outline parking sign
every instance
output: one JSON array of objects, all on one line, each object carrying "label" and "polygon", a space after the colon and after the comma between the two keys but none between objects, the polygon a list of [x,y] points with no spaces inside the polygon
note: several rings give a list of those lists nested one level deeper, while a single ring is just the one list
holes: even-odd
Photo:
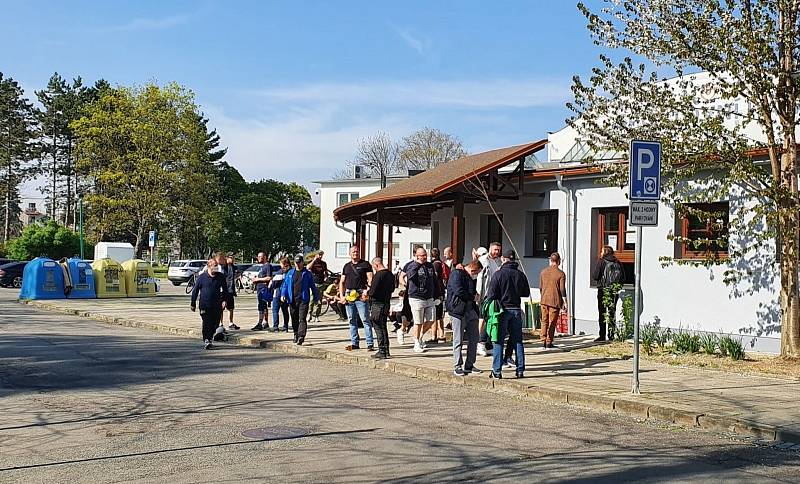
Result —
[{"label": "parking sign", "polygon": [[151,248],[155,246],[156,242],[156,231],[149,231],[149,237],[148,244]]},{"label": "parking sign", "polygon": [[660,200],[661,190],[660,170],[661,152],[661,143],[656,141],[650,141],[632,140],[630,147],[629,184],[629,200]]}]

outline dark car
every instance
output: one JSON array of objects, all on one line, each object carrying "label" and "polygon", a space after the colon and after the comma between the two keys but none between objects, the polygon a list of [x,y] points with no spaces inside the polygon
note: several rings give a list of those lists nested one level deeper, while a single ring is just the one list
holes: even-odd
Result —
[{"label": "dark car", "polygon": [[0,286],[5,287],[9,287],[20,288],[22,284],[22,278],[24,269],[28,262],[18,262],[11,262],[1,265],[0,266]]}]

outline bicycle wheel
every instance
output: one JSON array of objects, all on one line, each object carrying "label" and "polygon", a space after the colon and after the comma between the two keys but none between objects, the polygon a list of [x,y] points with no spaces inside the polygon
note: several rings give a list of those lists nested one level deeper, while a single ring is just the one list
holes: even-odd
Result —
[{"label": "bicycle wheel", "polygon": [[186,294],[190,294],[196,281],[196,276],[192,275],[187,282],[186,289],[185,287],[185,292]]},{"label": "bicycle wheel", "polygon": [[320,303],[320,308],[319,315],[321,316],[325,315],[328,311],[330,307],[329,301],[328,300],[323,298],[321,302]]}]

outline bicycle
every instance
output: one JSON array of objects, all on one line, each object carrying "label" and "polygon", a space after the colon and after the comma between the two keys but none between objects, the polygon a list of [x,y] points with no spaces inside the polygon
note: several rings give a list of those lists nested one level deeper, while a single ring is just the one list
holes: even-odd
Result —
[{"label": "bicycle", "polygon": [[236,288],[237,292],[242,292],[248,294],[252,294],[255,290],[255,286],[250,278],[242,273],[236,280]]},{"label": "bicycle", "polygon": [[186,286],[185,291],[186,295],[191,293],[196,282],[198,277],[196,273],[193,273],[189,278],[187,281],[187,285]]}]

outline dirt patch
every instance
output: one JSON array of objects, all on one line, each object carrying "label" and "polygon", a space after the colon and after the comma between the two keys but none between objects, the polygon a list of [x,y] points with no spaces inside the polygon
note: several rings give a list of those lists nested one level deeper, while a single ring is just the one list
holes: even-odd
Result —
[{"label": "dirt patch", "polygon": [[[775,355],[750,352],[746,353],[745,359],[736,361],[719,355],[711,355],[703,353],[683,354],[673,354],[668,348],[662,349],[654,348],[652,354],[648,355],[641,351],[640,356],[643,360],[678,366],[712,369],[740,374],[785,377],[800,380],[800,359],[785,359]],[[632,358],[633,344],[624,342],[614,342],[606,344],[583,349],[577,351],[610,358],[627,359]]]}]

